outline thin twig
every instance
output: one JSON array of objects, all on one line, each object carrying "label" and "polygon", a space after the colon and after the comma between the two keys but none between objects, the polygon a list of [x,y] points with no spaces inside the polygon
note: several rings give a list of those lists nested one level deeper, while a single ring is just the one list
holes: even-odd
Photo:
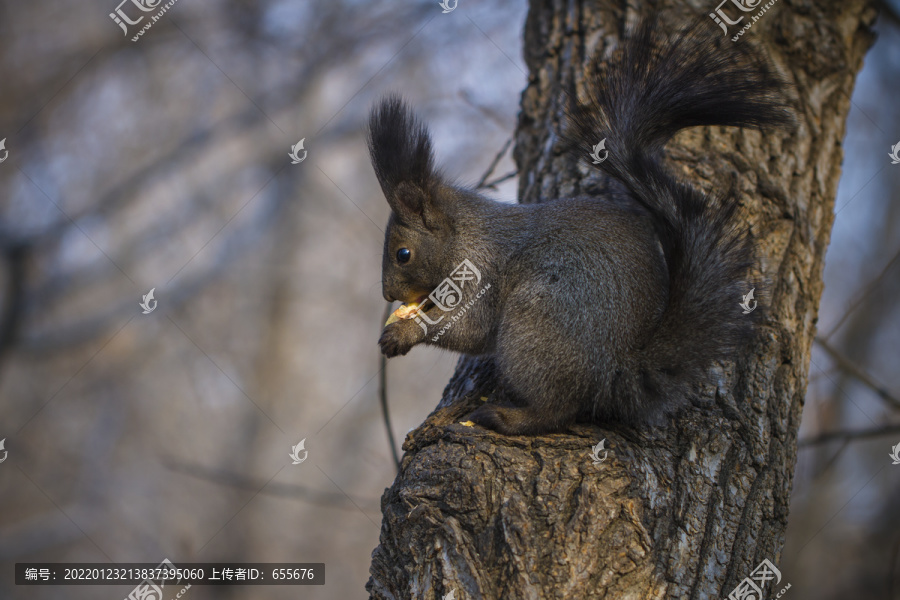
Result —
[{"label": "thin twig", "polygon": [[837,461],[849,445],[851,441],[850,439],[844,439],[840,447],[832,456],[827,462],[819,471],[815,476],[815,479],[817,479],[830,469]]},{"label": "thin twig", "polygon": [[852,441],[869,438],[885,436],[900,433],[900,424],[893,424],[874,428],[859,430],[849,430],[828,432],[814,437],[802,440],[798,443],[800,447],[806,447],[825,443],[836,440],[847,440]]},{"label": "thin twig", "polygon": [[809,382],[811,383],[820,379],[824,377],[830,377],[834,369],[829,369],[814,373],[809,376]]},{"label": "thin twig", "polygon": [[486,106],[475,101],[471,93],[467,90],[463,89],[458,92],[459,97],[470,106],[478,111],[486,118],[493,122],[502,130],[508,129],[508,125],[500,114],[496,111]]},{"label": "thin twig", "polygon": [[28,257],[29,247],[20,243],[12,243],[2,250],[7,264],[7,281],[3,312],[0,316],[0,367],[4,363],[7,356],[17,343],[22,322],[22,314],[25,309],[25,289],[26,271],[25,264]]},{"label": "thin twig", "polygon": [[490,182],[484,183],[481,189],[496,189],[496,185],[514,177],[518,174],[517,169]]},{"label": "thin twig", "polygon": [[868,284],[850,307],[846,310],[844,314],[838,322],[826,335],[821,337],[825,340],[829,340],[848,318],[871,293],[875,289],[882,279],[892,267],[896,261],[900,258],[900,249],[887,264],[881,272],[872,280]]},{"label": "thin twig", "polygon": [[[188,463],[164,458],[163,463],[167,469],[187,475],[194,478],[229,487],[307,502],[316,505],[355,511],[359,509],[343,494],[315,490],[304,486],[272,482],[267,485],[263,482],[243,476],[239,474],[194,463]],[[371,506],[378,503],[368,499],[363,502]]]},{"label": "thin twig", "polygon": [[[486,171],[476,185],[474,189],[481,189],[492,186],[486,184],[487,179],[491,176],[502,158],[506,153],[512,143],[514,138],[510,137],[503,146],[494,158]],[[505,176],[504,177],[509,178],[509,176]]]},{"label": "thin twig", "polygon": [[[891,2],[890,2],[884,0],[879,3],[879,15],[886,18],[896,26],[900,26],[900,12],[897,11]],[[894,600],[892,596],[890,600]]]},{"label": "thin twig", "polygon": [[[387,357],[380,352],[379,392],[380,402],[389,443],[391,451],[398,473],[400,470],[400,459],[398,454],[395,440],[392,429],[389,412],[387,394]],[[381,321],[386,323],[391,313],[392,303],[388,303]]]},{"label": "thin twig", "polygon": [[895,600],[895,583],[898,579],[895,576],[898,565],[898,558],[900,558],[900,536],[896,541],[893,548],[888,576],[888,583],[889,589],[888,600]]},{"label": "thin twig", "polygon": [[815,340],[838,364],[840,368],[859,380],[875,392],[881,398],[896,409],[900,409],[900,401],[888,392],[885,388],[880,385],[867,373],[842,355],[824,339],[816,336]]}]

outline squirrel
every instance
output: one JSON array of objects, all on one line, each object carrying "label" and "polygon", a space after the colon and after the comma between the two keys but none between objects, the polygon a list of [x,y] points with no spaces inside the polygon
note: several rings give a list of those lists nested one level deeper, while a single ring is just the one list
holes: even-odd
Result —
[{"label": "squirrel", "polygon": [[505,435],[535,435],[563,431],[574,422],[619,423],[632,427],[664,425],[711,378],[712,363],[732,359],[736,349],[752,335],[759,313],[746,315],[739,305],[755,261],[755,243],[736,218],[740,200],[734,189],[711,197],[669,172],[659,156],[665,143],[678,131],[693,126],[784,127],[795,122],[785,94],[787,85],[770,63],[744,44],[721,45],[713,34],[695,25],[675,35],[663,34],[654,19],[631,29],[608,60],[592,59],[584,85],[587,102],[569,101],[566,125],[560,135],[564,147],[580,151],[622,191],[524,205],[500,203],[449,181],[436,166],[429,131],[398,95],[383,97],[370,112],[367,142],[373,168],[391,210],[384,242],[382,285],[385,300],[404,302],[385,327],[378,342],[387,358],[403,355],[420,342],[492,359],[508,401],[484,403],[465,419]]}]

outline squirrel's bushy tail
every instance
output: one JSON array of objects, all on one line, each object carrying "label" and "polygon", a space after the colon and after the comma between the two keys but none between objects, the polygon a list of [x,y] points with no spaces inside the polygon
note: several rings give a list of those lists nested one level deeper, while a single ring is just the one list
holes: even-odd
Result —
[{"label": "squirrel's bushy tail", "polygon": [[[657,155],[665,143],[682,128],[706,125],[748,126],[786,126],[793,121],[783,93],[786,85],[757,49],[728,41],[722,45],[716,28],[697,25],[674,37],[663,35],[657,22],[647,21],[625,39],[607,63],[589,75],[585,85],[588,102],[569,108],[569,123],[564,137],[587,157],[593,146],[605,137],[608,156],[598,167],[627,186],[631,196],[651,213],[669,270],[669,301],[654,333],[619,373],[611,391],[615,418],[634,423],[645,421],[648,414],[661,416],[682,403],[697,385],[708,380],[712,362],[731,357],[736,347],[750,335],[755,314],[744,315],[739,303],[752,286],[745,279],[754,259],[753,242],[735,221],[738,199],[731,190],[713,199],[668,173]],[[599,405],[598,412],[610,412]]]}]

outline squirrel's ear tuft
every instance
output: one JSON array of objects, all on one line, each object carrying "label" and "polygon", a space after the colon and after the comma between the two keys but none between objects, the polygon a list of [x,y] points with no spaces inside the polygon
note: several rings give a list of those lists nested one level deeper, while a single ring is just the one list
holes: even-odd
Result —
[{"label": "squirrel's ear tuft", "polygon": [[385,196],[392,205],[397,201],[396,194],[400,183],[412,184],[424,191],[430,191],[440,178],[434,167],[434,161],[431,138],[427,128],[415,115],[399,96],[391,95],[382,99],[371,111],[368,128],[368,148],[374,169]]}]

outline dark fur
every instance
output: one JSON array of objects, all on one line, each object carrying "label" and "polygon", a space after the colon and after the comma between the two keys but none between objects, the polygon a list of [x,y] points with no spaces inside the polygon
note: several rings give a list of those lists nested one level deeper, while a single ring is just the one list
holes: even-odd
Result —
[{"label": "dark fur", "polygon": [[[428,132],[398,97],[388,97],[371,112],[368,145],[375,170],[392,211],[388,225],[383,264],[383,294],[387,300],[413,301],[433,290],[465,258],[482,271],[481,285],[464,288],[464,303],[488,282],[492,287],[468,309],[436,343],[441,347],[469,354],[491,355],[516,405],[485,404],[469,416],[472,421],[506,434],[536,434],[561,430],[578,419],[639,425],[663,423],[708,377],[712,363],[728,359],[752,331],[754,313],[743,315],[738,303],[751,286],[745,281],[753,259],[753,243],[734,218],[739,201],[732,192],[712,199],[667,172],[658,155],[666,141],[683,128],[702,125],[756,126],[787,125],[792,119],[780,91],[785,87],[768,64],[743,43],[717,46],[714,32],[696,27],[674,38],[662,36],[658,23],[647,22],[630,35],[606,65],[598,63],[587,84],[589,104],[571,107],[564,142],[587,159],[593,145],[606,137],[609,157],[597,167],[627,188],[627,197],[569,198],[533,205],[504,205],[447,183],[435,169]],[[388,357],[404,354],[418,343],[429,343],[441,325],[430,326],[427,336],[413,320],[405,320],[386,327],[378,343]],[[410,248],[413,259],[402,266],[395,258],[399,247]],[[425,311],[430,320],[449,316],[433,305]]]}]

